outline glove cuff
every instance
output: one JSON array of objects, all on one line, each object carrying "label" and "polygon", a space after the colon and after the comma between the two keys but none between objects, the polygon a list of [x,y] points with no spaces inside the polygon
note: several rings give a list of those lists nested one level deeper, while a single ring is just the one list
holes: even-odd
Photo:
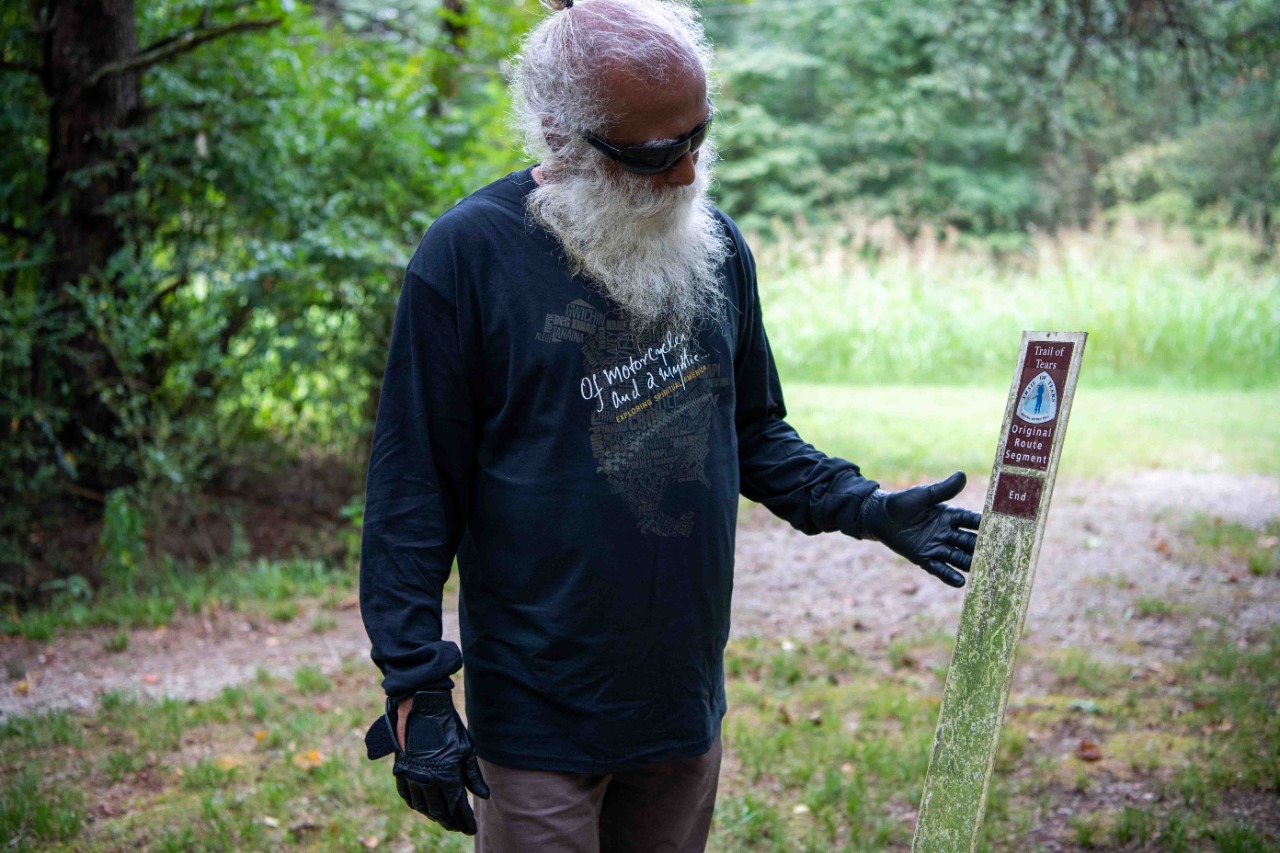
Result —
[{"label": "glove cuff", "polygon": [[415,693],[411,709],[411,713],[433,716],[440,716],[453,713],[455,709],[450,691],[423,691]]},{"label": "glove cuff", "polygon": [[876,489],[873,493],[867,496],[862,502],[855,527],[851,534],[856,538],[871,541],[880,541],[877,531],[882,530],[889,520],[885,505],[885,500],[889,493],[881,489]]},{"label": "glove cuff", "polygon": [[376,760],[398,751],[398,747],[389,715],[384,714],[371,725],[365,737],[365,742],[368,760]]},{"label": "glove cuff", "polygon": [[[367,755],[370,760],[377,760],[387,755],[400,752],[399,746],[395,733],[399,701],[389,697],[386,701],[385,713],[372,724],[366,733],[365,740]],[[413,694],[414,700],[410,713],[419,713],[434,717],[454,713],[451,691],[423,691]]]}]

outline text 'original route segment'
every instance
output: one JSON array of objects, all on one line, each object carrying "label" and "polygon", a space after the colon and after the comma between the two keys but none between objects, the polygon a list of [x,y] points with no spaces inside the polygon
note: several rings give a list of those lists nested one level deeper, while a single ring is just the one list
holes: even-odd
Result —
[{"label": "text 'original route segment'", "polygon": [[1086,333],[1024,332],[972,562],[971,581],[946,682],[913,845],[913,853],[972,853],[978,845],[989,783],[1053,487],[1086,338]]}]

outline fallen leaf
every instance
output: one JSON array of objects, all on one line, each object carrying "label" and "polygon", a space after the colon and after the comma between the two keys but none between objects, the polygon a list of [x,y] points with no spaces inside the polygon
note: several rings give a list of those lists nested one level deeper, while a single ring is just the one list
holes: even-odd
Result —
[{"label": "fallen leaf", "polygon": [[1102,750],[1098,744],[1088,739],[1082,739],[1076,749],[1075,755],[1082,760],[1088,762],[1095,762],[1101,760],[1103,756]]},{"label": "fallen leaf", "polygon": [[219,769],[226,771],[236,768],[241,764],[240,760],[232,756],[220,756],[215,763]]},{"label": "fallen leaf", "polygon": [[14,692],[19,695],[28,695],[30,688],[30,683],[26,678],[16,683],[14,687]]},{"label": "fallen leaf", "polygon": [[790,725],[792,721],[791,715],[785,705],[780,703],[778,711],[778,719],[781,724],[786,725]]},{"label": "fallen leaf", "polygon": [[264,729],[257,729],[253,734],[255,741],[260,742],[264,741],[268,736],[268,730]]},{"label": "fallen leaf", "polygon": [[340,610],[347,610],[357,608],[359,607],[359,600],[357,596],[352,596],[338,602],[336,606]]},{"label": "fallen leaf", "polygon": [[305,752],[300,752],[295,754],[292,759],[292,763],[298,768],[309,771],[323,764],[324,758],[318,750],[313,748]]}]

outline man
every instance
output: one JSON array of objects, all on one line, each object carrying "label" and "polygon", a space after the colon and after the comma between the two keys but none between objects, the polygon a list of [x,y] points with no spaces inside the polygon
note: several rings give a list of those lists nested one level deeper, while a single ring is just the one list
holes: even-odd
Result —
[{"label": "man", "polygon": [[[370,758],[395,753],[395,781],[406,802],[449,829],[476,834],[478,850],[701,850],[708,835],[717,781],[738,494],[760,502],[804,532],[836,531],[879,540],[954,587],[964,584],[979,515],[943,504],[963,488],[962,473],[936,485],[886,494],[849,462],[825,456],[801,440],[788,424],[760,313],[752,255],[735,225],[705,198],[712,165],[709,47],[691,9],[661,0],[583,0],[556,10],[532,32],[515,64],[514,95],[527,149],[539,164],[484,187],[438,219],[409,264],[396,315],[368,473],[360,603],[389,702],[367,739]],[[453,709],[450,678],[463,664],[458,647],[441,639],[441,590],[456,556],[461,582],[460,619],[465,660],[467,727]],[[478,796],[474,816],[465,790]]]}]

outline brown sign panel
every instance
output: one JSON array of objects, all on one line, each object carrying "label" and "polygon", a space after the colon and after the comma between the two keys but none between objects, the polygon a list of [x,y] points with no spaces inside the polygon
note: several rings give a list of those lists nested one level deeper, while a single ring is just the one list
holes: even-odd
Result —
[{"label": "brown sign panel", "polygon": [[992,511],[1003,514],[1026,519],[1035,519],[1040,504],[1043,484],[1043,480],[1039,477],[1014,474],[1002,471],[998,475]]},{"label": "brown sign panel", "polygon": [[1015,401],[1015,411],[999,464],[1041,470],[1047,469],[1063,393],[1074,347],[1074,342],[1046,341],[1031,340],[1028,344],[1020,375],[1019,391]]}]

